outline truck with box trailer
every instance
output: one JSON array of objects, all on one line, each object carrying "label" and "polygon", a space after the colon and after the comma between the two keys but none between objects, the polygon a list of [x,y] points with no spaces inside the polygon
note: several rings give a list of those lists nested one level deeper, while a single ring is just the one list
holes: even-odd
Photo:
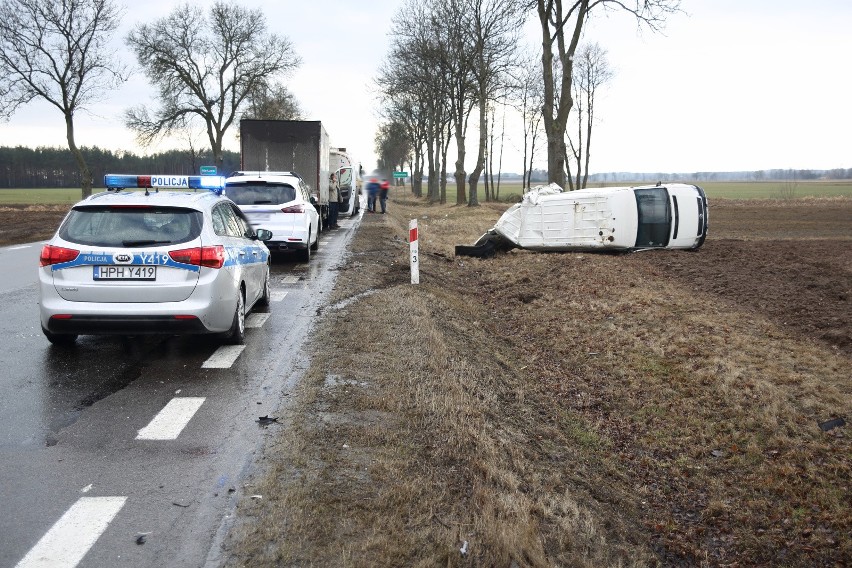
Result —
[{"label": "truck with box trailer", "polygon": [[329,135],[320,121],[241,119],[240,127],[241,170],[245,172],[293,172],[299,175],[309,187],[322,221],[322,227],[325,227],[328,216],[328,184],[331,171]]}]

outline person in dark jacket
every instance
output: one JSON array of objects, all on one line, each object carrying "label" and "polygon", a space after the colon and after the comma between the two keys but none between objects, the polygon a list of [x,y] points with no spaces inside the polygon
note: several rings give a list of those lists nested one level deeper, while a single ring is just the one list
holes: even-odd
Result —
[{"label": "person in dark jacket", "polygon": [[367,188],[368,195],[367,208],[368,212],[375,212],[376,200],[379,194],[380,189],[380,185],[377,178],[371,177],[368,183]]}]

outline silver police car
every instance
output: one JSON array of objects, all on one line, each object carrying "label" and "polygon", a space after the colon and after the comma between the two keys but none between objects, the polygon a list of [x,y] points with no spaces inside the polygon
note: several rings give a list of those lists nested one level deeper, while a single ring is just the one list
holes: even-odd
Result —
[{"label": "silver police car", "polygon": [[53,238],[43,247],[40,258],[40,320],[45,337],[54,344],[72,344],[79,334],[135,335],[144,334],[218,334],[229,343],[244,343],[246,314],[257,303],[264,304],[270,301],[269,251],[263,242],[271,237],[269,230],[254,230],[238,207],[220,192],[224,179],[214,176],[158,176],[106,175],[106,190],[77,203],[69,212]]}]

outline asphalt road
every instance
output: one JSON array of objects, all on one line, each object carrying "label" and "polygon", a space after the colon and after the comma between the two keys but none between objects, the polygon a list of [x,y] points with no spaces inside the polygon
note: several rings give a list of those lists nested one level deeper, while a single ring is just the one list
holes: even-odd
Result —
[{"label": "asphalt road", "polygon": [[333,269],[344,262],[344,252],[360,218],[341,218],[341,229],[322,234],[319,250],[308,265],[287,259],[273,263],[272,303],[249,317],[245,349],[231,351],[206,338],[81,336],[73,349],[54,347],[41,334],[38,315],[37,266],[41,243],[0,249],[0,339],[0,527],[0,567],[195,567],[220,565],[220,541],[230,524],[234,507],[266,436],[280,426],[258,424],[260,416],[275,416],[308,366],[306,349],[314,319],[339,271]]}]

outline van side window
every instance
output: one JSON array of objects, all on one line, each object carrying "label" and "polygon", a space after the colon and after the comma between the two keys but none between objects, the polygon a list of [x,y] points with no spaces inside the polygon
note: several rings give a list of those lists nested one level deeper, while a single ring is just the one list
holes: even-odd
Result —
[{"label": "van side window", "polygon": [[662,187],[635,189],[638,213],[638,228],[635,247],[662,247],[668,245],[671,226],[671,212],[668,193],[666,189]]}]

